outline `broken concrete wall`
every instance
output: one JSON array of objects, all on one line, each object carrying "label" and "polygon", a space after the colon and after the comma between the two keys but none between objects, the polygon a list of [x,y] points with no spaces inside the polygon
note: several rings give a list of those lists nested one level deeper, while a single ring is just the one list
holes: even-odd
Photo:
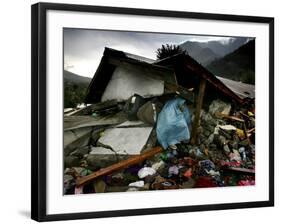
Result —
[{"label": "broken concrete wall", "polygon": [[76,148],[81,147],[87,146],[89,142],[90,136],[92,129],[92,127],[86,127],[82,128],[71,130],[64,131],[64,155],[68,155],[76,149]]},{"label": "broken concrete wall", "polygon": [[123,101],[128,99],[131,95],[138,94],[144,97],[158,96],[164,94],[164,81],[154,79],[148,76],[153,76],[153,74],[144,75],[147,73],[140,68],[136,66],[130,65],[122,65],[116,68],[102,96],[101,102],[109,100],[115,99],[119,101]]}]

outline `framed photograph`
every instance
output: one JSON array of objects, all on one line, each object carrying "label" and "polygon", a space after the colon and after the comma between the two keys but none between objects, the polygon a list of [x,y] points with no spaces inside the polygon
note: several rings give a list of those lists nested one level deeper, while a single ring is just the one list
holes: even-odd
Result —
[{"label": "framed photograph", "polygon": [[32,4],[32,210],[31,215],[33,220],[44,221],[106,217],[258,207],[274,206],[274,18],[144,9],[45,3]]}]

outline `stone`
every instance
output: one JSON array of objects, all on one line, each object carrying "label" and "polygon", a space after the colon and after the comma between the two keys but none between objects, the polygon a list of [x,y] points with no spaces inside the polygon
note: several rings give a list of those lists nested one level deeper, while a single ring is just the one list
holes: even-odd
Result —
[{"label": "stone", "polygon": [[106,128],[95,128],[92,132],[90,142],[91,145],[95,146],[98,140],[101,136],[101,135],[105,129]]},{"label": "stone", "polygon": [[114,154],[89,154],[86,159],[88,165],[91,170],[96,170],[102,168],[104,168],[118,162],[119,161],[117,156]]},{"label": "stone", "polygon": [[64,156],[66,156],[70,155],[70,153],[74,151],[78,148],[83,147],[88,145],[89,140],[91,136],[92,127],[82,127],[84,128],[79,128],[71,130],[65,130],[64,133]]},{"label": "stone", "polygon": [[212,102],[209,107],[209,113],[213,115],[214,115],[218,112],[223,114],[225,115],[229,115],[229,114],[231,110],[231,104],[225,102],[218,99],[213,101]]},{"label": "stone", "polygon": [[218,143],[222,148],[226,143],[226,138],[224,136],[220,135],[219,134],[217,141],[218,139]]},{"label": "stone", "polygon": [[214,138],[214,134],[212,134],[208,137],[207,143],[209,146],[212,142],[213,144]]},{"label": "stone", "polygon": [[89,154],[92,155],[116,155],[116,152],[111,149],[103,147],[91,147],[91,150]]},{"label": "stone", "polygon": [[228,144],[232,149],[236,149],[237,151],[238,147],[238,142],[236,141],[229,141]]},{"label": "stone", "polygon": [[216,121],[212,115],[213,114],[208,113],[204,111],[202,111],[201,115],[201,119],[203,124],[206,125],[216,126],[217,122]]},{"label": "stone", "polygon": [[72,171],[71,170],[70,168],[65,168],[64,173],[65,174],[67,174]]},{"label": "stone", "polygon": [[73,176],[69,175],[64,175],[63,180],[64,186],[63,191],[64,189],[64,194],[66,194],[70,191],[72,190],[73,192],[75,184],[75,180],[74,180]]},{"label": "stone", "polygon": [[227,154],[231,152],[227,144],[223,146],[223,149],[226,154]]},{"label": "stone", "polygon": [[96,193],[104,193],[106,189],[106,185],[104,181],[103,182],[102,178],[98,178],[100,179],[96,179],[94,182],[94,188]]},{"label": "stone", "polygon": [[80,159],[78,157],[74,156],[68,156],[64,157],[64,164],[65,168],[70,167],[76,167],[80,165]]},{"label": "stone", "polygon": [[207,147],[203,144],[199,144],[201,145],[199,147],[201,152],[205,152],[204,151],[206,148]]},{"label": "stone", "polygon": [[215,150],[217,149],[217,148],[216,144],[210,144],[209,146],[209,150],[212,150],[210,151]]},{"label": "stone", "polygon": [[213,132],[207,131],[209,130],[204,130],[203,134],[205,138],[206,136],[208,138],[211,134]]},{"label": "stone", "polygon": [[119,154],[113,150],[108,148],[97,146],[99,147],[91,147],[91,150],[89,154],[86,158],[86,161],[87,163],[91,168],[93,170],[106,167],[118,162],[122,160],[128,159],[129,155],[127,154]]},{"label": "stone", "polygon": [[152,164],[152,166],[151,167],[157,171],[158,171],[164,168],[165,166],[165,162],[161,160],[159,162]]},{"label": "stone", "polygon": [[78,158],[83,158],[86,153],[87,155],[90,149],[89,150],[89,146],[85,146],[83,147],[77,148],[76,150],[71,153],[70,154],[70,155],[80,157]]},{"label": "stone", "polygon": [[64,179],[64,183],[70,182],[74,180],[73,176],[71,175],[66,174],[65,176],[64,174],[64,178],[62,179]]}]

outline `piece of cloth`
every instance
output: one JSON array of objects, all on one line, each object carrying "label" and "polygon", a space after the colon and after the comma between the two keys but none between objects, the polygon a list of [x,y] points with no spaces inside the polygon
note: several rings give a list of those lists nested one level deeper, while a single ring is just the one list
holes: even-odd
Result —
[{"label": "piece of cloth", "polygon": [[190,137],[189,125],[191,121],[190,118],[190,113],[184,99],[180,98],[176,98],[171,100],[170,100],[165,104],[158,117],[156,131],[157,135],[157,139],[164,149],[167,149],[170,145],[174,145],[179,143],[182,141],[189,141]]}]

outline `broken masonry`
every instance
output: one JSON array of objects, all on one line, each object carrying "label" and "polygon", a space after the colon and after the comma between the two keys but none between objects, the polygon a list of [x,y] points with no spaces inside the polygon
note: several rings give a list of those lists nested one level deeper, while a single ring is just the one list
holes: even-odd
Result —
[{"label": "broken masonry", "polygon": [[72,108],[65,108],[64,115],[64,194],[81,194],[92,193],[175,189],[255,185],[255,121],[254,86],[244,84],[215,76],[189,56],[183,53],[156,61],[106,47],[100,64],[88,88],[85,102],[86,106],[78,109]]}]

